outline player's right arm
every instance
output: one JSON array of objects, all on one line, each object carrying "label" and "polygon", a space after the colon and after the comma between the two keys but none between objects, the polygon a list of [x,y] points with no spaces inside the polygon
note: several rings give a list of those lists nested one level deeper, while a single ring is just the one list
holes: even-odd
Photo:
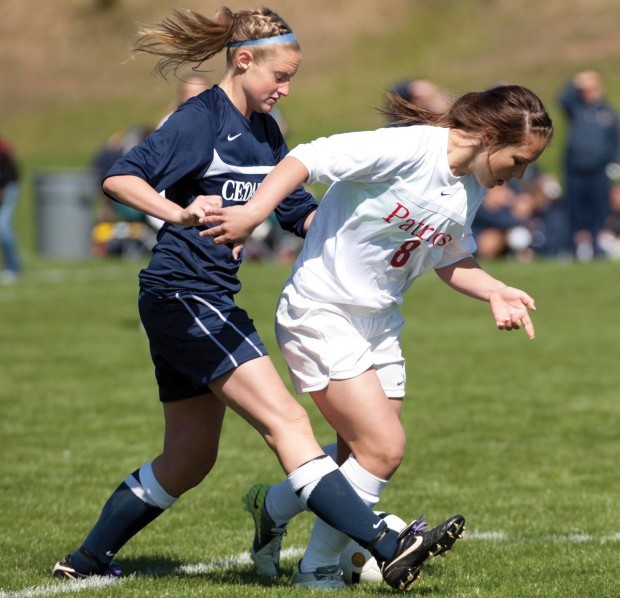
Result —
[{"label": "player's right arm", "polygon": [[488,302],[498,330],[510,330],[524,327],[529,338],[533,339],[535,335],[534,325],[527,311],[536,311],[534,299],[522,290],[510,287],[483,270],[473,257],[468,257],[444,267],[436,269],[436,273],[443,281],[454,289],[466,295],[476,299]]},{"label": "player's right arm", "polygon": [[217,196],[199,196],[188,206],[184,208],[177,204],[165,198],[140,177],[132,175],[117,175],[106,178],[103,184],[103,188],[106,194],[119,202],[169,223],[185,226],[196,226],[200,224],[207,210],[221,206],[221,199]]},{"label": "player's right arm", "polygon": [[214,196],[198,196],[188,205],[167,199],[159,192],[169,188],[185,177],[197,178],[197,174],[205,171],[212,156],[216,125],[206,106],[199,102],[195,102],[170,117],[163,126],[155,131],[112,166],[103,182],[103,189],[112,199],[169,223],[185,226],[197,226],[204,215],[206,207],[221,206],[221,198]]},{"label": "player's right arm", "polygon": [[260,185],[250,201],[243,205],[211,210],[201,223],[217,223],[217,225],[202,231],[199,235],[213,238],[214,243],[221,244],[234,241],[236,246],[241,246],[257,226],[266,219],[276,206],[308,179],[308,169],[296,158],[288,156],[277,164]]}]

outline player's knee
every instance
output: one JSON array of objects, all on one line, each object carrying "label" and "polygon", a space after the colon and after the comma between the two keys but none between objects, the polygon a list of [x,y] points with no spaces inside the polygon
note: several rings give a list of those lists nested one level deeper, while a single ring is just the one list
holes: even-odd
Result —
[{"label": "player's knee", "polygon": [[196,485],[200,484],[207,476],[212,470],[215,465],[216,459],[217,457],[210,456],[210,457],[202,460],[202,461],[196,469],[193,479]]},{"label": "player's knee", "polygon": [[401,464],[404,457],[406,441],[404,433],[399,433],[396,429],[392,435],[382,436],[381,438],[369,439],[359,447],[354,453],[358,462],[372,473],[380,478],[387,479],[391,478]]},{"label": "player's knee", "polygon": [[384,466],[388,474],[385,478],[390,478],[394,474],[401,464],[404,457],[404,450],[405,448],[404,443],[396,445],[391,445],[388,451],[383,455],[384,462]]},{"label": "player's knee", "polygon": [[308,414],[304,408],[295,400],[287,406],[287,408],[282,410],[277,413],[272,414],[270,425],[274,434],[283,434],[304,433],[311,432],[311,426]]},{"label": "player's knee", "polygon": [[186,455],[186,458],[176,458],[171,466],[172,470],[168,475],[175,479],[175,487],[179,493],[184,493],[197,486],[204,480],[214,467],[217,458],[217,454],[210,454],[206,455]]},{"label": "player's knee", "polygon": [[185,470],[183,477],[185,487],[186,487],[185,491],[189,490],[199,485],[207,476],[211,471],[213,469],[214,463],[208,462],[210,463],[205,462],[193,468]]},{"label": "player's knee", "polygon": [[313,438],[313,434],[309,417],[305,409],[299,403],[295,402],[289,408],[278,413],[273,413],[271,417],[266,430],[263,434],[265,440],[272,450],[278,451],[278,447],[283,443],[287,443],[290,438],[297,438],[301,442],[304,437]]}]

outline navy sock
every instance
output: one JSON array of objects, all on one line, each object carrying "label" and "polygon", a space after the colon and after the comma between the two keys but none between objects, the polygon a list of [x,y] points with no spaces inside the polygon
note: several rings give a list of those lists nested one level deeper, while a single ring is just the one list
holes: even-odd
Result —
[{"label": "navy sock", "polygon": [[[398,533],[388,529],[383,519],[377,516],[360,498],[339,470],[335,470],[323,476],[318,482],[307,499],[307,506],[325,522],[352,538],[364,547],[368,547],[375,543],[369,550],[378,561],[383,562],[391,558],[396,550]],[[375,540],[385,528],[386,534],[378,541]]]},{"label": "navy sock", "polygon": [[[124,481],[110,497],[104,506],[99,519],[86,538],[81,548],[70,554],[70,560],[73,567],[83,573],[92,573],[99,572],[106,567],[125,543],[163,512],[163,509],[149,505],[135,495]],[[132,474],[138,480],[138,470]]]}]

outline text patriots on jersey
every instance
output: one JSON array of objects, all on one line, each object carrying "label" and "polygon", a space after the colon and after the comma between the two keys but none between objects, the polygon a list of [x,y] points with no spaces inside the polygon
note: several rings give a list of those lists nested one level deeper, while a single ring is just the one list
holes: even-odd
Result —
[{"label": "text patriots on jersey", "polygon": [[446,232],[438,231],[436,228],[425,222],[424,218],[417,220],[410,218],[410,210],[404,205],[397,202],[396,206],[390,214],[383,219],[390,224],[393,220],[402,222],[398,228],[420,239],[429,243],[433,246],[441,247],[446,245],[452,240],[452,236]]}]

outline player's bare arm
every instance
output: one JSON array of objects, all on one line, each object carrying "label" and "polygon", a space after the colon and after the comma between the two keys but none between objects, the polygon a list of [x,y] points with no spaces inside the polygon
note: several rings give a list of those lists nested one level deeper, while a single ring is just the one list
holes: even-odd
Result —
[{"label": "player's bare arm", "polygon": [[207,210],[221,207],[221,198],[217,196],[199,196],[188,206],[184,208],[162,196],[144,180],[136,176],[130,175],[108,177],[103,184],[104,191],[111,197],[122,203],[140,211],[170,223],[186,226],[196,226],[200,224]]},{"label": "player's bare arm", "polygon": [[529,339],[533,339],[535,335],[534,326],[528,312],[536,310],[534,299],[523,291],[506,285],[493,277],[483,270],[473,258],[466,258],[451,265],[436,270],[437,275],[447,284],[456,290],[473,298],[489,302],[498,330],[511,330],[524,327]]}]

